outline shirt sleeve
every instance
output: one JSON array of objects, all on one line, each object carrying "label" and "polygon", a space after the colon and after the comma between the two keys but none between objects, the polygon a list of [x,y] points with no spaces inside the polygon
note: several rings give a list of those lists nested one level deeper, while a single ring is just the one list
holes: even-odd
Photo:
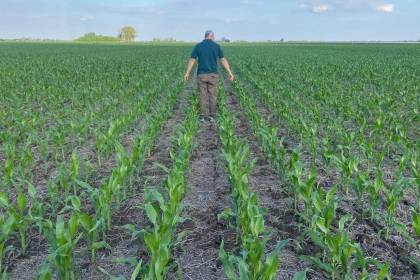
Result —
[{"label": "shirt sleeve", "polygon": [[219,44],[218,51],[218,55],[219,59],[224,58],[224,52],[222,48],[221,48]]},{"label": "shirt sleeve", "polygon": [[191,55],[191,58],[196,59],[198,58],[197,45],[193,48]]}]

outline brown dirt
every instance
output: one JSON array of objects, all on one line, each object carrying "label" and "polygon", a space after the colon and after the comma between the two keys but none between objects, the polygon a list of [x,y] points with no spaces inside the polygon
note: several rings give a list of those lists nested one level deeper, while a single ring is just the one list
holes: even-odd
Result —
[{"label": "brown dirt", "polygon": [[230,207],[229,190],[229,186],[223,160],[221,154],[218,131],[214,124],[207,122],[200,124],[200,128],[196,140],[197,147],[192,157],[188,174],[188,188],[187,195],[184,201],[185,203],[184,216],[186,220],[180,227],[180,231],[184,231],[186,235],[183,241],[174,255],[175,261],[178,267],[169,273],[167,279],[178,279],[179,275],[182,275],[183,279],[205,280],[216,279],[226,279],[224,273],[223,268],[218,261],[218,256],[220,245],[223,239],[225,243],[225,247],[231,247],[235,240],[235,234],[226,224],[218,221],[217,216],[225,208]]}]

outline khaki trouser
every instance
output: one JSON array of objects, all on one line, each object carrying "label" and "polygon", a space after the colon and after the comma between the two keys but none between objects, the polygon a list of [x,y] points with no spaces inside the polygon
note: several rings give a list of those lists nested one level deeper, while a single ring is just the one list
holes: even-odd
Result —
[{"label": "khaki trouser", "polygon": [[202,116],[208,116],[210,113],[210,116],[215,116],[217,108],[217,95],[216,90],[218,79],[218,74],[201,74],[197,76],[197,81],[198,87],[200,94],[200,107]]}]

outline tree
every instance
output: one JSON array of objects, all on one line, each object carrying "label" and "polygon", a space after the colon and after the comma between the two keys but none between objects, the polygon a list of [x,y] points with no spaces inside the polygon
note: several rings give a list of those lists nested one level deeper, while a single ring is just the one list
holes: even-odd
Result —
[{"label": "tree", "polygon": [[93,32],[88,32],[90,33],[87,33],[81,37],[77,38],[76,41],[87,42],[118,42],[118,40],[116,37],[100,35]]},{"label": "tree", "polygon": [[123,41],[133,41],[135,38],[137,34],[136,30],[132,27],[130,26],[126,26],[122,28],[118,36],[119,39]]}]

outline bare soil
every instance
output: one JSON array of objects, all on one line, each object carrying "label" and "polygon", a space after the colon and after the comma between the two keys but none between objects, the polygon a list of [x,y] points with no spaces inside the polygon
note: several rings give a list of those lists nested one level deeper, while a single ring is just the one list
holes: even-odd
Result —
[{"label": "bare soil", "polygon": [[175,252],[174,257],[178,267],[168,275],[167,279],[177,279],[181,274],[183,279],[205,280],[216,279],[226,279],[221,265],[218,261],[218,256],[220,245],[223,239],[225,243],[225,247],[231,247],[235,241],[235,232],[228,225],[217,219],[217,215],[230,206],[230,200],[229,195],[230,191],[223,160],[221,156],[220,143],[217,127],[209,122],[200,123],[200,129],[196,139],[196,143],[197,147],[192,157],[188,174],[188,189],[185,201],[184,217],[186,218],[185,222],[180,226],[180,231],[184,231],[186,235],[183,241]]}]

